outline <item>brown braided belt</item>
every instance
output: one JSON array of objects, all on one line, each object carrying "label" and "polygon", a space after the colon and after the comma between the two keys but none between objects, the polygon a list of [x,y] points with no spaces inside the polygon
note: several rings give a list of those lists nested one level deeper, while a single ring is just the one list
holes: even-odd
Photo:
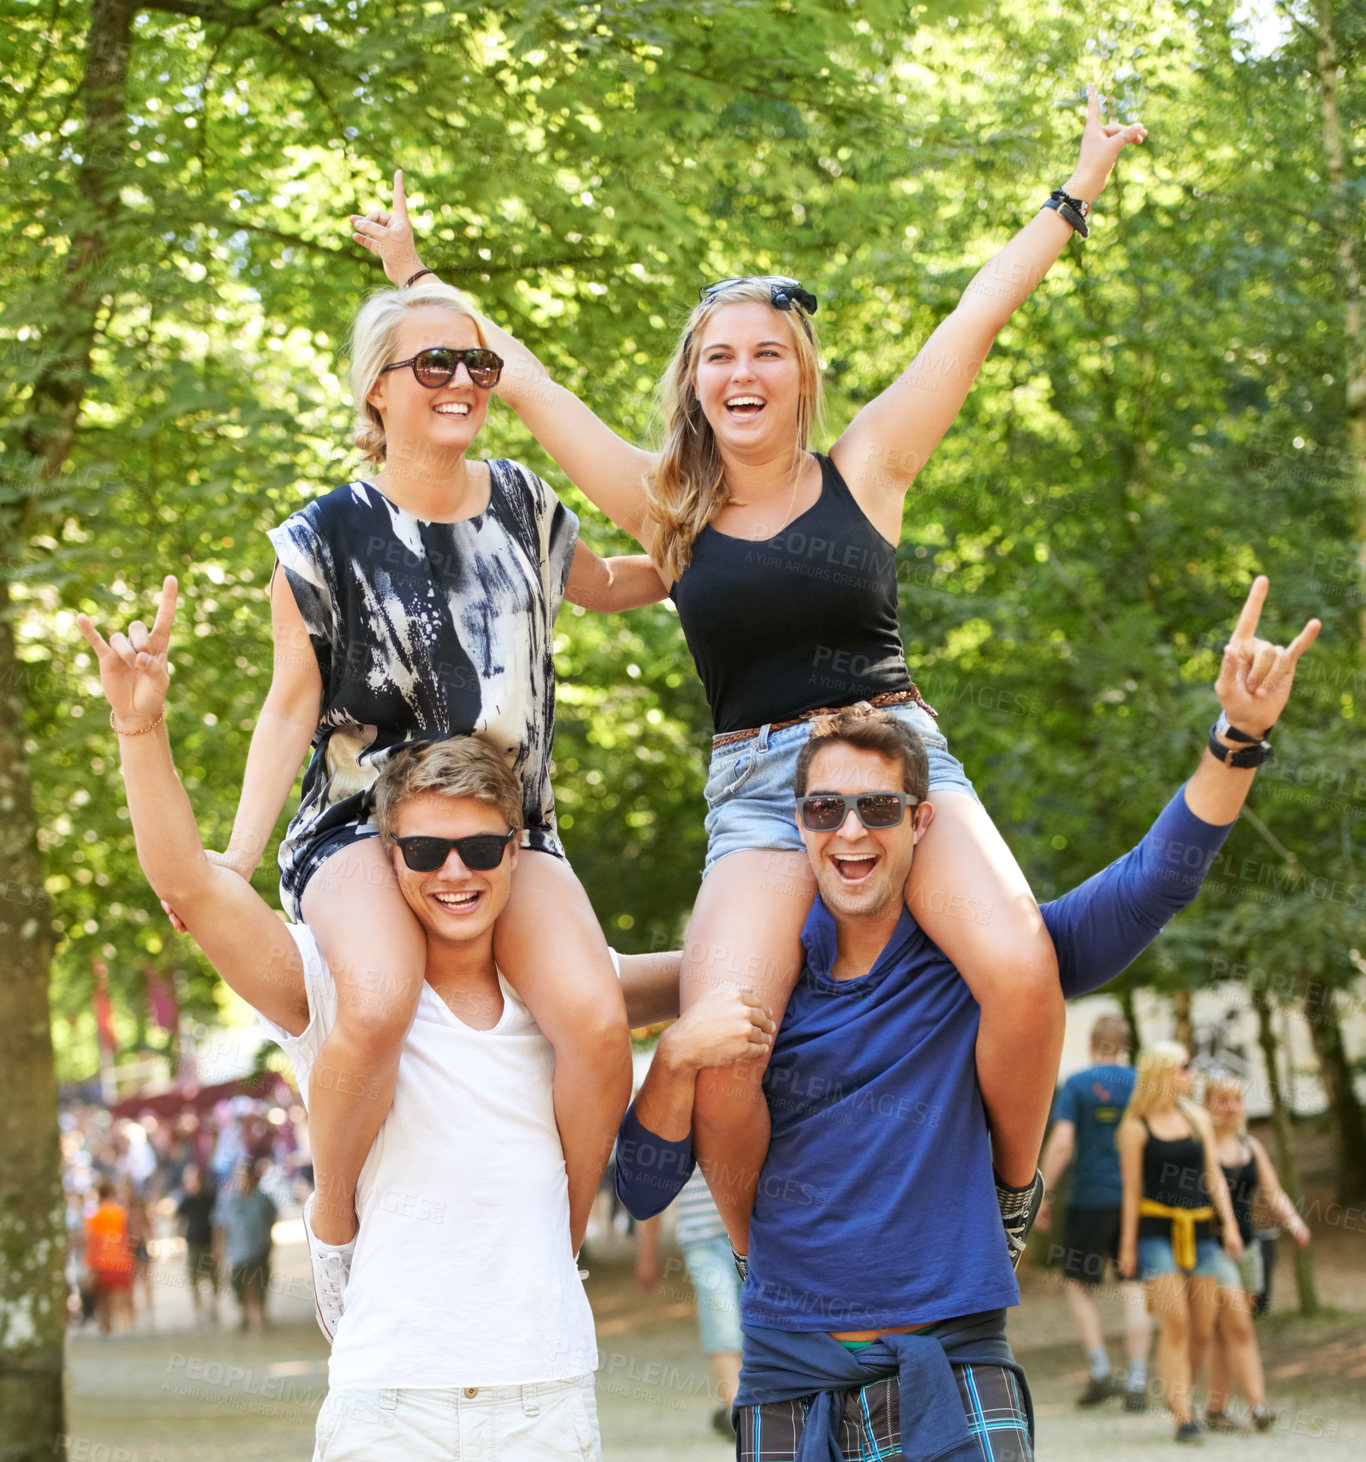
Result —
[{"label": "brown braided belt", "polygon": [[[914,683],[907,690],[882,693],[869,700],[857,702],[851,705],[812,709],[796,718],[769,724],[769,731],[777,731],[858,706],[876,709],[908,703],[918,705],[931,716],[937,718],[937,712],[924,700]],[[756,727],[720,734],[713,738],[713,750],[732,744],[757,737],[763,728]]]}]

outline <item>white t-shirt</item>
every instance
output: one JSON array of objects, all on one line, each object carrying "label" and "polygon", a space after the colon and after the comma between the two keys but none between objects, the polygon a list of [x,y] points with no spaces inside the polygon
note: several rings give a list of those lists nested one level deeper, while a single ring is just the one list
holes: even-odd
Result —
[{"label": "white t-shirt", "polygon": [[[394,1102],[360,1174],[357,1195],[359,1232],[328,1375],[333,1388],[439,1388],[527,1384],[582,1376],[598,1366],[593,1318],[571,1250],[566,1170],[553,1109],[554,1051],[501,973],[504,1008],[496,1027],[481,1032],[464,1024],[426,983],[400,1058]],[[296,1038],[262,1016],[262,1024],[289,1057],[306,1104],[312,1063],[336,1020],[336,987],[312,932],[305,925],[290,925],[304,964],[310,1023]]]}]

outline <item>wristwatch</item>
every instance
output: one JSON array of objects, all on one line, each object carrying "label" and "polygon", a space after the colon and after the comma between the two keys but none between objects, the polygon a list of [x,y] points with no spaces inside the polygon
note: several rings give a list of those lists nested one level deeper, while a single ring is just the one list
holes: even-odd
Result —
[{"label": "wristwatch", "polygon": [[[1226,713],[1222,712],[1211,728],[1209,746],[1211,754],[1224,765],[1239,769],[1253,769],[1274,757],[1274,749],[1264,735],[1253,735],[1230,726]],[[1244,745],[1241,750],[1226,746],[1218,739],[1222,736]]]}]

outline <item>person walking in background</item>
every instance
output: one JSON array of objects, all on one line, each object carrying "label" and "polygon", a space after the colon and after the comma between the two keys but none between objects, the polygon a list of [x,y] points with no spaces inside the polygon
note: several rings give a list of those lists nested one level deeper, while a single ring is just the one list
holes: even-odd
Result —
[{"label": "person walking in background", "polygon": [[1156,1365],[1166,1402],[1176,1421],[1176,1441],[1195,1444],[1202,1440],[1201,1428],[1193,1418],[1191,1398],[1197,1364],[1214,1326],[1214,1289],[1220,1274],[1220,1249],[1211,1225],[1216,1212],[1223,1226],[1228,1254],[1236,1261],[1243,1248],[1215,1151],[1212,1123],[1206,1111],[1189,1102],[1192,1081],[1187,1050],[1177,1042],[1162,1042],[1139,1058],[1135,1087],[1117,1133],[1123,1188],[1119,1273],[1126,1278],[1142,1278],[1159,1325]]},{"label": "person walking in background", "polygon": [[[216,1195],[212,1189],[206,1188],[202,1171],[196,1163],[185,1166],[182,1178],[183,1194],[176,1209],[186,1246],[186,1269],[196,1320],[216,1323],[219,1283],[217,1265],[214,1258],[212,1217]],[[204,1293],[205,1285],[208,1291],[207,1298]]]},{"label": "person walking in background", "polygon": [[[1120,1232],[1122,1186],[1115,1134],[1134,1087],[1135,1073],[1128,1063],[1131,1031],[1119,1015],[1104,1015],[1095,1022],[1090,1037],[1090,1066],[1068,1078],[1058,1090],[1053,1125],[1040,1165],[1047,1192],[1052,1193],[1070,1160],[1072,1172],[1061,1239],[1050,1251],[1061,1263],[1068,1303],[1090,1367],[1090,1379],[1077,1404],[1096,1406],[1120,1391],[1107,1354],[1095,1294],[1105,1275],[1107,1263],[1117,1263]],[[1118,1289],[1124,1308],[1124,1338],[1127,1367],[1123,1386],[1126,1411],[1145,1410],[1146,1372],[1152,1329],[1141,1284],[1121,1281]],[[1041,1232],[1051,1232],[1052,1214],[1046,1198],[1036,1223]]]},{"label": "person walking in background", "polygon": [[[1210,1431],[1241,1433],[1248,1429],[1226,1411],[1233,1383],[1250,1406],[1252,1422],[1260,1432],[1270,1428],[1276,1416],[1266,1405],[1264,1373],[1252,1318],[1253,1300],[1264,1286],[1263,1249],[1253,1238],[1252,1205],[1259,1186],[1266,1206],[1302,1248],[1309,1243],[1310,1232],[1282,1187],[1263,1145],[1247,1133],[1242,1087],[1235,1077],[1216,1074],[1205,1087],[1204,1104],[1212,1120],[1216,1155],[1227,1184],[1243,1252],[1236,1260],[1225,1250],[1222,1254],[1215,1299],[1216,1317],[1209,1357],[1209,1372],[1205,1426]],[[1200,1356],[1192,1354],[1192,1371],[1198,1376]]]},{"label": "person walking in background", "polygon": [[129,1293],[130,1311],[135,1319],[138,1289],[142,1291],[144,1305],[150,1326],[154,1309],[151,1274],[150,1240],[152,1236],[152,1216],[147,1199],[132,1179],[123,1179],[116,1186],[116,1196],[127,1212],[127,1241],[132,1260],[132,1268]]},{"label": "person walking in background", "polygon": [[95,1188],[97,1206],[85,1219],[86,1261],[92,1280],[95,1316],[101,1333],[106,1335],[118,1330],[131,1329],[133,1322],[132,1283],[134,1263],[128,1240],[128,1214],[123,1205],[117,1201],[112,1180],[101,1176]]},{"label": "person walking in background", "polygon": [[259,1168],[253,1161],[242,1161],[237,1167],[232,1185],[223,1191],[215,1204],[212,1217],[219,1262],[228,1266],[231,1287],[241,1310],[239,1328],[259,1333],[265,1326],[265,1305],[270,1276],[270,1265],[273,1242],[272,1229],[277,1216],[276,1204],[259,1188]]}]

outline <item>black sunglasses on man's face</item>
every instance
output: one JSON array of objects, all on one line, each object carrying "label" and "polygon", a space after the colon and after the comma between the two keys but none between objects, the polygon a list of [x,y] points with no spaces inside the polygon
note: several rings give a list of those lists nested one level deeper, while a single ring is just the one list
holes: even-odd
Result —
[{"label": "black sunglasses on man's face", "polygon": [[389,835],[399,848],[406,865],[410,870],[425,873],[435,872],[443,867],[451,849],[455,850],[464,866],[471,871],[489,871],[500,865],[508,844],[517,836],[515,828],[504,834],[479,834],[453,839],[422,835],[399,837]]}]

